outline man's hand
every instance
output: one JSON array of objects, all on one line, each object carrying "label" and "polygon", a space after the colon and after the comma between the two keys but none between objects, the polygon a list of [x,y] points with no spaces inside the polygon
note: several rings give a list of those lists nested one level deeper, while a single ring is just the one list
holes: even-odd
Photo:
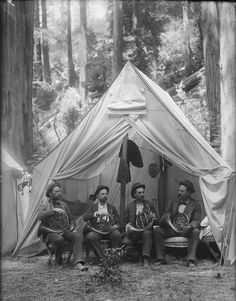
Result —
[{"label": "man's hand", "polygon": [[182,233],[183,235],[187,234],[191,229],[192,231],[192,226],[191,225],[187,225]]},{"label": "man's hand", "polygon": [[97,211],[94,213],[94,217],[100,217],[101,215],[101,213]]},{"label": "man's hand", "polygon": [[71,224],[69,229],[71,232],[75,230],[76,228],[77,227],[73,224]]},{"label": "man's hand", "polygon": [[118,229],[118,225],[114,225],[109,228],[112,230],[112,231]]},{"label": "man's hand", "polygon": [[53,210],[59,213],[63,213],[65,211],[63,209],[59,208],[54,208]]}]

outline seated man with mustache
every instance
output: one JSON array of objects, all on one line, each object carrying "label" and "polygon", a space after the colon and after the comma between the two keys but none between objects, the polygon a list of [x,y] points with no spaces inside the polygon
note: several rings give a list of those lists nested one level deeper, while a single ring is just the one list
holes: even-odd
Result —
[{"label": "seated man with mustache", "polygon": [[[201,208],[199,202],[194,200],[191,196],[195,191],[193,183],[188,180],[184,180],[179,183],[178,193],[176,201],[172,202],[166,213],[164,213],[159,222],[160,227],[155,228],[156,247],[157,257],[157,264],[167,264],[166,259],[164,241],[166,238],[182,236],[183,237],[187,237],[189,240],[186,261],[187,267],[192,267],[196,265],[196,253],[199,242],[200,227],[201,217]],[[184,215],[188,217],[188,221],[185,225],[184,219]],[[178,215],[179,219],[175,217]]]},{"label": "seated man with mustache", "polygon": [[[98,186],[94,194],[95,198],[94,203],[92,204],[84,215],[83,218],[87,223],[84,230],[84,234],[87,242],[91,247],[99,260],[104,258],[104,253],[99,243],[103,239],[109,239],[111,244],[111,248],[116,248],[120,247],[121,241],[122,236],[119,230],[119,217],[116,208],[107,202],[107,197],[109,192],[109,188],[104,185],[98,185]],[[108,228],[104,229],[107,225]]]}]

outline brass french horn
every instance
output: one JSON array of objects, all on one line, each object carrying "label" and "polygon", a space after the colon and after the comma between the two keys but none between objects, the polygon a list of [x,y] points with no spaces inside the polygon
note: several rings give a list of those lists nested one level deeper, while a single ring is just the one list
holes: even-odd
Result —
[{"label": "brass french horn", "polygon": [[185,231],[189,224],[191,215],[194,209],[194,203],[191,203],[191,204],[187,206],[184,212],[180,213],[181,212],[176,213],[175,218],[174,216],[173,224],[172,222],[169,213],[164,219],[164,223],[170,226],[174,231],[178,233],[182,233]]},{"label": "brass french horn", "polygon": [[135,226],[134,226],[130,223],[127,224],[126,227],[125,231],[127,235],[131,235],[135,233],[142,232],[149,229],[153,226],[153,214],[148,205],[148,208],[136,216]]},{"label": "brass french horn", "polygon": [[49,217],[44,218],[39,227],[38,231],[38,235],[41,233],[46,232],[57,233],[61,234],[62,233],[66,230],[69,229],[69,220],[67,215],[65,211],[61,209],[59,210],[61,211],[54,211],[53,215],[47,216]]},{"label": "brass french horn", "polygon": [[176,233],[180,233],[184,232],[184,231],[189,224],[189,217],[184,212],[182,213],[177,213],[174,219],[174,221],[172,224],[171,220],[170,215],[167,215],[164,221],[164,223],[171,227]]},{"label": "brass french horn", "polygon": [[105,213],[98,217],[94,223],[92,223],[89,221],[87,221],[86,226],[86,230],[89,231],[93,231],[97,233],[105,235],[110,233],[111,231],[111,226],[115,225],[114,224],[114,221],[113,217],[109,214],[107,213]]}]

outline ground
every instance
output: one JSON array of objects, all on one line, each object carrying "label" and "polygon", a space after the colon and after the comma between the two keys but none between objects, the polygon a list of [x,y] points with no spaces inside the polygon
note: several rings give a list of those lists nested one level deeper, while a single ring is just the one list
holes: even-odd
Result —
[{"label": "ground", "polygon": [[81,272],[73,269],[65,263],[61,267],[49,266],[47,262],[47,255],[30,258],[13,258],[9,256],[2,258],[2,265],[1,270],[2,274],[1,295],[1,300],[8,301],[29,301],[34,300],[41,301],[48,300],[69,301],[73,300],[90,301],[139,301],[143,300],[152,301],[177,300],[181,301],[221,300],[219,301],[235,300],[236,293],[235,288],[235,270],[233,267],[221,266],[208,259],[200,259],[196,268],[188,268],[182,259],[171,256],[168,258],[169,262],[167,266],[156,266],[153,263],[149,269],[145,269],[141,263],[121,263],[120,265],[122,280],[122,284],[112,286],[108,284],[99,285],[94,283],[92,276],[100,269],[97,265],[90,263],[90,268],[88,272]]}]

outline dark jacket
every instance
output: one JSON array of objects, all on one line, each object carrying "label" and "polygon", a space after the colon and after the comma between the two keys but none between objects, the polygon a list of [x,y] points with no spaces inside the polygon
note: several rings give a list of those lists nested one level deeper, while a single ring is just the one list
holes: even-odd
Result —
[{"label": "dark jacket", "polygon": [[[96,221],[97,217],[94,217],[94,214],[97,210],[98,212],[98,203],[94,204],[92,204],[84,215],[83,217],[84,221],[90,221],[91,225]],[[114,221],[114,225],[116,225],[121,226],[119,225],[120,221],[119,216],[116,208],[112,205],[108,203],[107,204],[108,214],[109,214],[113,217]]]},{"label": "dark jacket", "polygon": [[37,216],[38,220],[42,221],[41,222],[38,229],[38,237],[43,234],[43,239],[45,239],[47,234],[51,232],[47,231],[44,227],[41,226],[44,226],[49,227],[47,218],[50,216],[54,215],[54,211],[52,210],[55,208],[59,208],[63,209],[66,213],[69,221],[69,226],[67,227],[75,227],[75,221],[73,216],[68,206],[64,200],[63,199],[56,202],[53,202],[49,197],[45,202],[40,205]]},{"label": "dark jacket", "polygon": [[[187,205],[185,209],[185,211],[189,212],[189,219],[190,223],[189,223],[192,227],[193,228],[200,228],[201,218],[201,207],[198,201],[194,200],[191,198],[190,198]],[[167,212],[164,213],[160,220],[160,224],[162,224],[164,219],[165,219],[166,214],[169,213],[170,215],[171,221],[173,222],[175,216],[178,211],[178,208],[181,202],[180,200],[176,200],[172,202],[168,208]]]},{"label": "dark jacket", "polygon": [[[136,199],[129,204],[128,205],[125,211],[125,215],[124,220],[126,224],[129,223],[131,223],[134,227],[136,223],[136,205],[137,201]],[[147,200],[144,200],[142,201],[145,207],[149,209],[150,207],[151,212],[155,214],[158,219],[158,217],[157,212],[155,207],[153,203],[152,202]],[[138,202],[140,202],[139,199]]]}]

